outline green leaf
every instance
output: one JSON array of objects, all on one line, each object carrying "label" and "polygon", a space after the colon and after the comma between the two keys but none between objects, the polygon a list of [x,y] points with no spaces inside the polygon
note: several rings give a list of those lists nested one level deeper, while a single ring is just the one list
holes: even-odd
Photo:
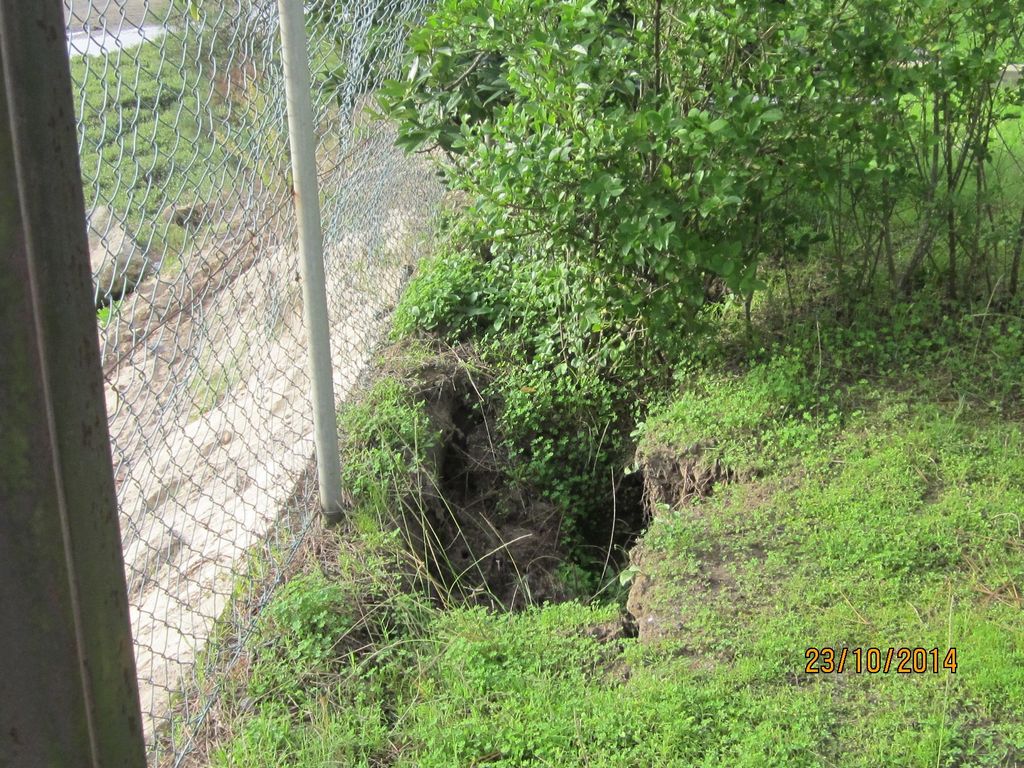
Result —
[{"label": "green leaf", "polygon": [[642,573],[637,565],[631,565],[619,572],[619,582],[622,587],[628,586],[634,579],[638,575]]}]

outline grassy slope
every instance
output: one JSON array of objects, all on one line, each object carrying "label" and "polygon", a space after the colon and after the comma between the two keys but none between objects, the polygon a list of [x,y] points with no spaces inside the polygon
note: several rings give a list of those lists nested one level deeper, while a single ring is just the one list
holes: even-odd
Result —
[{"label": "grassy slope", "polygon": [[158,261],[165,249],[177,256],[182,246],[180,228],[168,226],[159,214],[168,204],[183,205],[214,199],[233,163],[202,122],[209,111],[209,77],[196,73],[196,65],[173,34],[157,41],[101,57],[75,57],[71,65],[79,124],[80,158],[87,206],[104,203],[125,220],[136,241]]},{"label": "grassy slope", "polygon": [[[726,745],[738,761],[754,764],[874,766],[1003,765],[1008,754],[1021,758],[1024,743],[1024,633],[1019,586],[1024,576],[1024,547],[1018,514],[1024,507],[1024,438],[1019,425],[982,425],[958,418],[949,409],[892,401],[856,419],[802,470],[736,486],[696,508],[660,516],[647,535],[641,569],[653,583],[652,610],[677,619],[668,634],[716,684],[731,688],[724,707],[740,707],[740,720]],[[940,661],[956,647],[956,673],[806,675],[805,648],[887,647],[938,648]]]},{"label": "grassy slope", "polygon": [[[309,559],[263,615],[213,714],[220,734],[206,745],[213,766],[674,766],[1009,766],[1024,764],[1024,328],[1021,318],[985,312],[956,320],[925,300],[837,320],[818,295],[803,317],[784,326],[771,318],[800,316],[784,290],[762,295],[760,335],[681,367],[680,383],[638,432],[640,466],[657,454],[686,461],[695,443],[739,474],[707,499],[673,508],[658,508],[625,579],[644,586],[645,612],[658,620],[658,639],[645,644],[614,635],[625,593],[604,604],[543,606],[510,616],[451,606],[444,611],[417,598],[398,575],[409,567],[393,534],[377,531],[364,515],[357,530],[323,534],[316,545],[330,554]],[[807,674],[809,648],[938,648],[940,665],[956,647],[956,672]],[[1019,126],[1010,122],[992,165],[992,181],[1010,191],[1019,185]],[[375,405],[373,429],[407,438],[418,422],[404,408]],[[1018,212],[1003,211],[1010,233]],[[394,458],[386,452],[365,457],[371,462]]]},{"label": "grassy slope", "polygon": [[[996,377],[971,393],[949,383],[999,367],[1001,375],[1021,381],[1019,320],[1005,360],[985,349],[937,347],[934,356],[906,354],[912,370],[896,373],[871,353],[845,374],[859,376],[826,400],[818,389],[807,393],[789,365],[767,364],[738,377],[708,377],[646,426],[648,452],[705,441],[755,479],[730,485],[711,498],[679,510],[661,510],[645,538],[638,577],[649,579],[648,609],[666,623],[666,644],[676,644],[711,683],[729,690],[723,709],[740,714],[726,747],[733,756],[723,762],[715,746],[713,764],[878,766],[1015,765],[1024,758],[1024,534],[1024,433],[1019,413],[1006,416]],[[942,662],[949,648],[956,648],[957,673],[807,675],[806,648],[938,648]]]},{"label": "grassy slope", "polygon": [[[211,746],[214,766],[394,765],[399,766],[914,766],[1015,765],[1024,759],[1024,414],[1020,411],[1024,323],[990,316],[956,323],[914,306],[864,323],[805,321],[753,356],[761,362],[738,365],[729,353],[702,367],[642,428],[640,462],[660,450],[682,457],[695,441],[745,476],[700,503],[657,511],[629,577],[646,580],[648,608],[663,624],[661,640],[647,644],[608,635],[620,606],[564,604],[507,616],[459,608],[443,612],[402,591],[394,537],[365,529],[342,534],[336,553],[308,566],[263,616],[243,673],[229,686],[217,717],[231,738]],[[812,646],[913,647],[957,648],[957,673],[806,675],[805,649]]]}]

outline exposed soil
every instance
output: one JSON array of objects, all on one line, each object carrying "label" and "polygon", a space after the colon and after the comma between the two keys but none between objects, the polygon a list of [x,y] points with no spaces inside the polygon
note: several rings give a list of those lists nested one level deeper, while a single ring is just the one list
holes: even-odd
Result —
[{"label": "exposed soil", "polygon": [[513,480],[513,466],[496,428],[501,405],[483,394],[490,380],[470,348],[439,350],[425,361],[408,354],[403,342],[385,350],[370,378],[389,377],[406,381],[439,438],[412,483],[397,520],[408,542],[408,549],[429,572],[435,594],[448,600],[475,603],[508,610],[567,599],[571,593],[559,574],[572,554],[584,553],[607,581],[626,561],[628,550],[643,527],[643,477],[639,473],[618,479],[610,492],[606,511],[575,522],[574,553],[566,551],[563,539],[564,512],[523,483]]},{"label": "exposed soil", "polygon": [[[435,553],[419,563],[429,569],[434,593],[446,602],[473,603],[507,611],[572,597],[558,572],[570,557],[561,538],[563,513],[527,488],[510,480],[510,461],[495,427],[501,405],[482,395],[489,381],[470,348],[444,349],[410,369],[404,342],[385,349],[367,380],[391,376],[408,382],[440,438],[418,474],[398,518],[411,553]],[[667,502],[677,509],[692,499],[708,495],[716,483],[730,482],[736,475],[717,462],[705,463],[702,449],[679,456],[666,449],[645,458],[641,471],[617,478],[609,493],[607,513],[576,522],[575,550],[599,550],[605,580],[631,561],[645,569],[664,553],[651,553],[639,539],[653,515],[665,511]],[[640,573],[630,591],[628,609],[619,620],[592,626],[585,633],[609,649],[595,664],[595,674],[623,683],[632,672],[621,656],[622,646],[637,637],[645,642],[685,631],[685,621],[666,621],[671,614],[660,591],[652,589],[652,581]],[[708,552],[705,579],[692,585],[693,591],[728,592],[735,584],[727,563]]]},{"label": "exposed soil", "polygon": [[692,500],[710,497],[717,485],[734,481],[737,477],[736,472],[722,463],[718,458],[710,459],[706,456],[711,446],[701,443],[696,443],[680,450],[671,447],[661,446],[647,452],[642,458],[642,473],[644,480],[644,495],[648,518],[653,517],[659,510],[680,508]]},{"label": "exposed soil", "polygon": [[[691,626],[690,607],[711,601],[724,604],[735,603],[736,582],[732,557],[713,545],[700,552],[685,574],[674,578],[670,577],[678,553],[666,552],[641,540],[631,551],[630,560],[635,572],[627,602],[627,610],[641,642],[655,642],[669,638],[699,641],[699,631]],[[641,468],[644,479],[645,509],[649,521],[664,515],[698,518],[704,511],[693,502],[709,497],[717,486],[737,480],[737,474],[719,460],[707,458],[708,445],[695,444],[680,450],[660,445],[642,457]],[[698,658],[697,664],[714,663],[711,659]]]},{"label": "exposed soil", "polygon": [[[484,374],[472,373],[463,360],[472,354],[466,349],[441,352],[411,372],[416,394],[440,439],[429,455],[409,494],[399,521],[413,553],[422,555],[421,566],[427,568],[434,581],[434,591],[447,599],[513,609],[567,597],[554,571],[564,558],[559,542],[561,516],[554,507],[507,479],[507,457],[494,430],[495,406],[479,394],[487,382]],[[383,356],[385,369],[403,356],[398,348]]]}]

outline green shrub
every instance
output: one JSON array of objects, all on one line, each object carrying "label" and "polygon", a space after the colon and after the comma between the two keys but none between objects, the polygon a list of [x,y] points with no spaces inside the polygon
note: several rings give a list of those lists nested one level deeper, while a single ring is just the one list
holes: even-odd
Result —
[{"label": "green shrub", "polygon": [[425,264],[404,295],[396,312],[396,333],[435,332],[452,344],[471,339],[494,375],[482,394],[498,406],[497,432],[508,450],[510,478],[539,492],[568,514],[566,532],[571,529],[574,520],[607,513],[607,497],[613,475],[626,463],[631,420],[647,382],[657,376],[656,365],[644,371],[639,349],[628,346],[615,326],[615,312],[594,303],[584,288],[593,277],[585,266],[554,263],[540,257],[530,258],[500,246],[486,258],[465,245],[442,251]]},{"label": "green shrub", "polygon": [[320,571],[294,577],[287,583],[260,615],[255,646],[258,660],[248,688],[254,697],[290,701],[304,698],[310,685],[330,672],[332,663],[341,652],[342,642],[356,624],[357,614],[352,590],[343,584],[327,580]]},{"label": "green shrub", "polygon": [[[853,309],[861,297],[878,298],[876,277],[887,278],[891,287],[919,279],[922,269],[942,270],[931,255],[947,213],[968,170],[989,161],[985,142],[1018,97],[989,88],[1002,58],[1020,47],[992,42],[1011,20],[1003,6],[952,14],[914,0],[858,0],[848,4],[670,3],[528,0],[444,0],[411,36],[407,78],[389,83],[379,94],[384,111],[397,121],[402,144],[410,149],[440,147],[448,183],[470,201],[446,249],[423,269],[399,307],[397,330],[434,332],[452,341],[472,340],[498,372],[490,392],[502,401],[501,427],[520,475],[581,518],[596,513],[600,488],[628,448],[630,422],[681,358],[693,359],[737,299],[746,303],[749,333],[751,297],[767,272],[807,266],[837,302]],[[895,364],[908,348],[897,331],[862,322],[802,335],[790,357],[804,367],[787,378],[792,386],[812,372],[817,393],[773,393],[772,367],[756,368],[743,384],[725,384],[710,397],[694,392],[688,405],[705,418],[676,415],[731,447],[733,461],[750,464],[755,453],[772,461],[808,450],[834,411],[842,361],[869,352]],[[901,312],[886,296],[867,312]],[[925,344],[928,325],[910,322]],[[905,216],[912,222],[904,233],[893,222]],[[897,257],[906,262],[906,274],[897,275]],[[978,248],[974,267],[987,263]]]},{"label": "green shrub", "polygon": [[518,480],[537,490],[569,515],[565,522],[567,534],[571,534],[574,523],[591,516],[604,516],[609,513],[608,502],[613,479],[628,459],[629,393],[619,385],[602,377],[599,371],[589,370],[555,373],[544,367],[510,367],[486,393],[503,403],[498,428],[510,449],[511,471]]},{"label": "green shrub", "polygon": [[576,288],[593,309],[590,325],[603,325],[609,311],[622,332],[635,325],[666,343],[673,339],[703,301],[705,272],[715,271],[744,293],[757,285],[753,264],[743,251],[753,217],[739,214],[745,200],[763,197],[768,175],[741,161],[723,165],[721,157],[749,158],[766,148],[760,134],[778,117],[778,109],[749,97],[729,99],[726,118],[698,108],[686,112],[651,86],[650,37],[619,5],[591,2],[556,3],[545,0],[495,3],[463,0],[443,4],[411,41],[415,61],[408,81],[387,88],[383,101],[410,147],[433,142],[453,152],[449,183],[474,197],[467,234],[514,262],[541,263],[551,270],[578,270],[587,276]]},{"label": "green shrub", "polygon": [[[947,5],[906,0],[859,0],[845,4],[730,2],[726,12],[713,3],[553,2],[549,0],[446,0],[410,38],[409,74],[379,93],[385,112],[398,121],[401,140],[408,148],[439,146],[448,154],[448,183],[472,197],[467,233],[485,248],[497,250],[502,243],[529,259],[589,266],[585,291],[600,304],[621,313],[659,346],[690,329],[713,277],[744,298],[762,285],[758,265],[805,262],[810,253],[847,298],[865,295],[880,279],[909,291],[926,273],[946,283],[946,295],[977,297],[980,276],[993,291],[997,280],[1018,284],[996,244],[1013,238],[1018,205],[998,172],[1005,159],[997,130],[1012,127],[1022,92],[991,87],[1020,46],[1007,4],[992,0],[951,12]],[[942,228],[950,245],[942,265]]]},{"label": "green shrub", "polygon": [[452,342],[468,337],[491,315],[491,295],[497,287],[489,282],[486,265],[469,249],[457,247],[444,247],[420,262],[418,272],[404,292],[394,314],[392,330],[393,337],[401,338],[413,335],[418,332],[432,332]]}]

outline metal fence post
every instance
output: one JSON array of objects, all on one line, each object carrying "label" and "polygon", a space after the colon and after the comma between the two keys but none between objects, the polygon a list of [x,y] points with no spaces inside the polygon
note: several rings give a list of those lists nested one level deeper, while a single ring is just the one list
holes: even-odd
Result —
[{"label": "metal fence post", "polygon": [[0,0],[0,411],[0,765],[108,768],[143,768],[145,758],[93,301],[70,77],[60,0]]},{"label": "metal fence post", "polygon": [[329,521],[336,522],[341,518],[341,481],[323,254],[323,241],[315,154],[316,142],[314,131],[307,43],[302,0],[278,0],[293,180],[293,194],[298,222],[301,273],[305,324],[308,337],[316,455],[321,506]]}]

